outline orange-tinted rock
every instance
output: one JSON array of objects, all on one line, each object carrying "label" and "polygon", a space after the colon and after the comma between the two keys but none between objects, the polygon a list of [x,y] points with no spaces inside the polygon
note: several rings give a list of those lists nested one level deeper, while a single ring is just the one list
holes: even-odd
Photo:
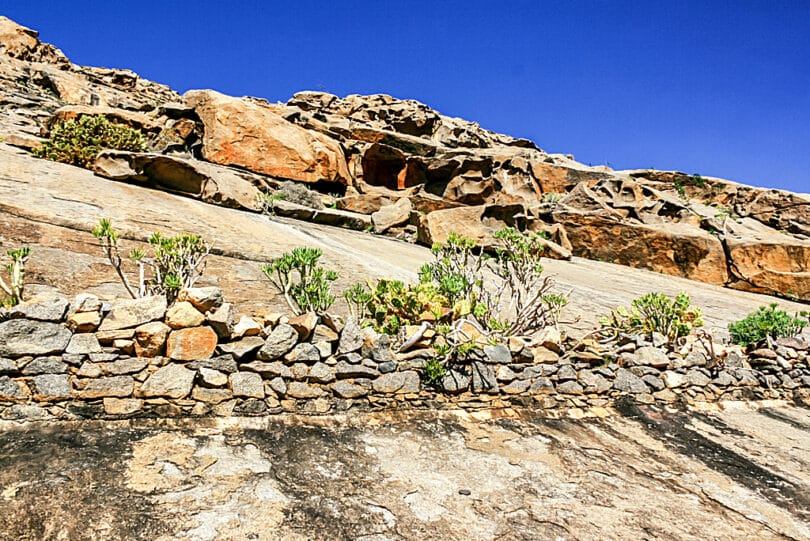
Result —
[{"label": "orange-tinted rock", "polygon": [[305,182],[332,181],[348,184],[350,180],[344,152],[339,143],[322,134],[307,130],[288,121],[272,108],[254,100],[234,98],[208,90],[188,91],[184,96],[186,104],[194,108],[204,125],[202,156],[207,160],[222,165],[237,165],[258,173]]},{"label": "orange-tinted rock", "polygon": [[217,345],[217,334],[209,327],[205,326],[176,330],[171,332],[168,339],[166,349],[166,355],[172,359],[184,361],[203,359],[211,357]]}]

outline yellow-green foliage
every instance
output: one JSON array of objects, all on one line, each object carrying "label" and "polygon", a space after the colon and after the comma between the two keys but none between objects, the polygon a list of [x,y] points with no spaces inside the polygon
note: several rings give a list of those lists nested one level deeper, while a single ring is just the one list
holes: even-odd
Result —
[{"label": "yellow-green foliage", "polygon": [[686,293],[680,293],[673,299],[661,293],[650,293],[632,301],[630,310],[620,306],[607,317],[600,318],[600,324],[605,327],[609,327],[617,331],[650,335],[655,332],[663,335],[671,342],[689,334],[694,329],[703,325],[700,308],[690,306],[691,299]]},{"label": "yellow-green foliage", "polygon": [[146,137],[139,130],[111,122],[104,117],[97,116],[85,116],[59,123],[52,129],[50,139],[37,148],[33,150],[34,155],[51,160],[67,163],[85,168],[91,165],[100,151],[106,149],[112,149],[130,151],[145,151],[147,147]]}]

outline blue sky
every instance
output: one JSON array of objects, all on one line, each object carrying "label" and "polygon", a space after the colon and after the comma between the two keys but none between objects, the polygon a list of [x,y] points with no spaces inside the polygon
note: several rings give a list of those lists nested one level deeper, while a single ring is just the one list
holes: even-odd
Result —
[{"label": "blue sky", "polygon": [[106,1],[0,0],[0,13],[41,32],[41,38],[58,46],[77,64],[130,68],[144,77],[168,84],[180,92],[193,88],[213,88],[229,94],[259,96],[282,102],[304,89],[325,90],[339,95],[380,92],[421,101],[445,114],[477,121],[485,128],[532,140],[549,152],[570,153],[584,163],[609,165],[616,169],[653,167],[728,178],[749,184],[810,192],[810,1],[672,1],[668,2],[578,1],[350,1],[158,1],[118,2]]}]

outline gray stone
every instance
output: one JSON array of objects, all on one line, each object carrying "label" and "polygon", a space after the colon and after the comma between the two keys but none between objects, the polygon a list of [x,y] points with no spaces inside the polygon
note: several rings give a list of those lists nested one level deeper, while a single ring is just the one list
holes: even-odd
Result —
[{"label": "gray stone", "polygon": [[[450,369],[441,381],[441,386],[444,391],[450,393],[458,393],[468,390],[470,383],[470,378],[467,376],[455,370]],[[377,390],[375,385],[375,391]]]},{"label": "gray stone", "polygon": [[67,299],[63,297],[51,297],[44,299],[34,299],[19,304],[13,307],[8,313],[9,317],[13,319],[21,318],[35,320],[53,322],[60,322],[65,315],[69,304]]},{"label": "gray stone", "polygon": [[710,383],[712,379],[701,371],[692,369],[687,372],[686,377],[688,385],[704,387]]},{"label": "gray stone", "polygon": [[530,387],[532,383],[528,380],[520,379],[509,383],[501,388],[502,392],[509,394],[518,394],[526,392]]},{"label": "gray stone", "polygon": [[571,394],[582,394],[584,390],[580,384],[575,381],[569,381],[565,381],[557,385],[557,391],[562,393]]},{"label": "gray stone", "polygon": [[474,391],[493,392],[498,392],[498,382],[496,377],[494,368],[490,365],[482,362],[474,362],[470,364],[472,377],[471,382],[473,392]]},{"label": "gray stone", "polygon": [[39,406],[27,404],[16,404],[2,411],[2,418],[10,420],[26,420],[30,421],[50,419],[52,417],[46,408]]},{"label": "gray stone", "polygon": [[192,389],[194,380],[196,373],[180,364],[172,363],[162,367],[148,377],[140,389],[140,395],[144,397],[165,397],[179,399],[189,395]]},{"label": "gray stone", "polygon": [[0,323],[0,356],[17,357],[28,355],[45,355],[61,353],[65,350],[73,334],[62,324],[21,319],[15,319]]},{"label": "gray stone", "polygon": [[99,364],[91,362],[83,362],[76,375],[83,378],[95,378],[101,376],[102,372]]},{"label": "gray stone", "polygon": [[338,379],[361,378],[375,378],[381,374],[377,369],[361,365],[351,364],[345,361],[339,361],[336,367],[336,376]]},{"label": "gray stone", "polygon": [[177,300],[181,302],[186,301],[192,304],[198,310],[203,313],[207,312],[222,305],[223,303],[223,296],[221,288],[214,286],[198,287],[183,289],[179,292]]},{"label": "gray stone", "polygon": [[353,384],[346,381],[338,381],[331,386],[333,393],[337,396],[341,398],[349,399],[362,397],[367,395],[368,391],[362,387]]},{"label": "gray stone", "polygon": [[230,385],[233,395],[237,397],[256,398],[264,398],[264,388],[262,378],[259,374],[252,372],[237,372],[229,375],[229,379]]},{"label": "gray stone", "polygon": [[208,324],[215,332],[219,338],[227,340],[232,336],[235,323],[235,313],[232,304],[228,303],[224,303],[215,310],[207,315]]},{"label": "gray stone", "polygon": [[68,368],[67,364],[62,361],[60,357],[41,357],[33,360],[29,363],[25,365],[21,371],[23,375],[59,374],[67,373]]},{"label": "gray stone", "polygon": [[309,380],[318,383],[330,383],[336,380],[335,370],[331,367],[321,362],[318,362],[310,368],[308,376]]},{"label": "gray stone", "polygon": [[355,352],[362,348],[364,341],[364,336],[362,330],[354,318],[349,318],[340,335],[337,352],[340,354]]},{"label": "gray stone", "polygon": [[575,368],[571,365],[561,365],[557,373],[557,377],[558,381],[577,381],[577,372]]},{"label": "gray stone", "polygon": [[46,374],[33,377],[34,395],[34,400],[54,400],[70,398],[71,394],[71,387],[69,382],[69,378],[67,374]]},{"label": "gray stone", "polygon": [[380,393],[418,393],[420,386],[419,374],[412,370],[405,372],[393,372],[389,374],[384,374],[373,381],[371,385],[375,392]]},{"label": "gray stone", "polygon": [[309,365],[302,363],[296,363],[291,366],[291,371],[294,379],[300,381],[306,380],[309,374]]},{"label": "gray stone", "polygon": [[712,382],[714,385],[722,387],[735,385],[738,381],[731,374],[724,370],[718,373],[717,377],[712,380]]},{"label": "gray stone", "polygon": [[587,392],[604,393],[609,391],[612,387],[612,383],[602,375],[588,370],[582,370],[579,374],[579,383],[584,386]]},{"label": "gray stone", "polygon": [[87,293],[79,293],[72,300],[68,308],[67,315],[72,315],[78,313],[99,312],[102,307],[102,303],[99,298],[95,295]]},{"label": "gray stone", "polygon": [[294,381],[289,383],[287,387],[286,395],[293,398],[304,399],[318,398],[325,394],[321,388],[301,382]]},{"label": "gray stone", "polygon": [[483,350],[486,357],[486,362],[497,364],[510,364],[512,361],[512,356],[507,346],[501,345],[488,345],[483,347]]},{"label": "gray stone", "polygon": [[497,374],[496,377],[498,381],[503,382],[508,382],[512,381],[517,378],[517,374],[513,370],[507,366],[498,366]]},{"label": "gray stone", "polygon": [[10,359],[0,358],[0,374],[16,373],[18,370],[16,362]]},{"label": "gray stone", "polygon": [[645,346],[637,349],[632,357],[634,364],[642,366],[649,366],[657,368],[665,368],[669,365],[670,361],[665,351],[658,349],[658,347]]},{"label": "gray stone", "polygon": [[91,353],[102,353],[103,351],[94,333],[82,333],[80,334],[74,334],[65,350],[65,354],[88,355]]},{"label": "gray stone", "polygon": [[648,385],[653,391],[661,391],[666,387],[664,382],[657,376],[648,374],[642,377],[642,381]]},{"label": "gray stone", "polygon": [[547,377],[556,374],[561,366],[554,364],[538,364],[536,365],[527,366],[522,372],[520,376],[523,379],[531,379],[537,377]]},{"label": "gray stone", "polygon": [[268,384],[271,389],[272,390],[279,395],[282,396],[286,395],[287,391],[287,386],[283,378],[279,377],[276,377],[270,380]]},{"label": "gray stone", "polygon": [[6,376],[0,376],[0,400],[13,400],[26,398],[18,382]]},{"label": "gray stone", "polygon": [[264,345],[257,351],[256,358],[263,361],[271,361],[275,360],[289,352],[295,345],[298,339],[298,333],[293,327],[287,324],[278,324],[273,330],[267,338]]},{"label": "gray stone", "polygon": [[314,363],[320,360],[320,353],[316,347],[310,343],[305,342],[297,344],[286,356],[285,361],[289,363],[294,362]]},{"label": "gray stone", "polygon": [[770,349],[765,348],[762,348],[751,351],[748,356],[752,358],[757,358],[775,360],[777,357],[777,353]]},{"label": "gray stone", "polygon": [[149,322],[163,319],[167,310],[167,302],[164,295],[156,295],[135,299],[114,300],[111,310],[104,319],[99,327],[99,331],[109,331],[136,327]]},{"label": "gray stone", "polygon": [[134,380],[131,376],[113,376],[94,379],[85,380],[83,388],[77,393],[80,398],[90,399],[108,397],[128,397],[133,394]]},{"label": "gray stone", "polygon": [[685,375],[674,371],[668,370],[663,372],[661,376],[663,381],[667,388],[676,388],[681,387],[687,384],[687,379]]},{"label": "gray stone", "polygon": [[281,377],[292,378],[293,374],[290,368],[279,361],[270,362],[258,361],[255,361],[241,365],[242,370],[254,372],[266,377]]},{"label": "gray stone", "polygon": [[148,366],[148,362],[141,358],[123,358],[110,363],[101,363],[100,366],[102,372],[106,375],[121,375],[138,373]]},{"label": "gray stone", "polygon": [[613,388],[619,391],[634,393],[645,393],[649,392],[647,385],[637,376],[628,370],[620,367],[616,372]]},{"label": "gray stone", "polygon": [[240,360],[249,356],[260,349],[265,345],[265,340],[258,336],[248,336],[240,340],[228,343],[222,343],[217,346],[222,354],[231,354],[235,360]]},{"label": "gray stone", "polygon": [[227,375],[217,370],[201,367],[198,371],[199,379],[205,386],[212,387],[223,387],[228,383],[229,379]]},{"label": "gray stone", "polygon": [[378,368],[380,373],[384,374],[396,371],[399,364],[395,361],[389,361],[378,364]]},{"label": "gray stone", "polygon": [[553,392],[555,388],[554,389],[554,384],[549,378],[545,377],[538,377],[533,380],[529,389],[532,392]]},{"label": "gray stone", "polygon": [[208,368],[229,374],[237,371],[237,364],[229,353],[227,354],[216,357],[194,361],[186,364],[189,369],[196,370],[203,367]]}]

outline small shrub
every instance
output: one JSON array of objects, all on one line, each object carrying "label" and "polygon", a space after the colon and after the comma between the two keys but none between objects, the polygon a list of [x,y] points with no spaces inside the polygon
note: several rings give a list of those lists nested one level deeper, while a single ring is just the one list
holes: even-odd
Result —
[{"label": "small shrub", "polygon": [[34,156],[87,168],[92,164],[100,151],[106,149],[112,149],[138,152],[147,150],[147,144],[145,136],[138,130],[119,124],[111,122],[104,117],[96,115],[92,116],[86,115],[78,118],[60,123],[53,128],[49,140],[33,150]]},{"label": "small shrub", "polygon": [[276,205],[277,201],[285,200],[286,198],[284,194],[280,192],[268,192],[270,191],[263,192],[259,191],[256,196],[256,203],[259,211],[269,216],[275,215]]},{"label": "small shrub", "polygon": [[761,307],[756,311],[749,314],[743,319],[729,324],[728,328],[731,335],[731,339],[733,343],[746,347],[759,344],[769,340],[775,340],[782,337],[791,337],[800,334],[808,323],[797,316],[807,316],[806,312],[792,316],[782,310],[777,309],[777,304],[774,303],[767,307]]},{"label": "small shrub", "polygon": [[546,203],[551,205],[555,207],[558,203],[566,194],[563,193],[547,192],[542,194],[541,201],[542,203]]},{"label": "small shrub", "polygon": [[661,293],[650,293],[632,301],[630,311],[620,306],[607,317],[600,318],[600,324],[604,327],[608,327],[620,332],[651,335],[655,332],[662,334],[671,343],[688,334],[694,329],[703,325],[700,308],[690,306],[691,300],[687,294],[681,292],[673,299]]},{"label": "small shrub", "polygon": [[26,246],[13,250],[9,250],[6,252],[12,261],[4,266],[10,278],[8,284],[0,276],[0,289],[7,295],[5,299],[0,300],[0,306],[11,307],[24,300],[24,286],[25,264],[30,255],[30,248]]},{"label": "small shrub", "polygon": [[[447,374],[447,369],[443,363],[438,358],[430,358],[425,363],[423,367],[423,377],[426,383],[430,385],[438,385]],[[440,354],[438,350],[436,355]]]},{"label": "small shrub", "polygon": [[210,247],[199,235],[183,234],[173,237],[165,237],[159,232],[153,233],[149,240],[154,252],[150,258],[140,249],[132,249],[127,258],[138,266],[138,288],[133,287],[123,267],[123,260],[119,248],[119,234],[112,226],[111,220],[105,218],[93,229],[92,234],[100,240],[102,249],[119,276],[125,288],[132,298],[136,298],[151,295],[165,295],[170,303],[174,301],[180,289],[193,287],[196,282],[203,274],[206,264],[205,259],[210,252]]},{"label": "small shrub", "polygon": [[334,303],[335,298],[331,293],[331,283],[338,278],[337,273],[317,265],[322,254],[322,250],[315,248],[298,247],[260,267],[261,269],[275,287],[282,293],[289,308],[298,315],[311,311],[321,315]]},{"label": "small shrub", "polygon": [[282,184],[277,193],[281,194],[286,201],[319,210],[325,208],[319,192],[312,190],[300,183],[292,181],[287,181]]}]

